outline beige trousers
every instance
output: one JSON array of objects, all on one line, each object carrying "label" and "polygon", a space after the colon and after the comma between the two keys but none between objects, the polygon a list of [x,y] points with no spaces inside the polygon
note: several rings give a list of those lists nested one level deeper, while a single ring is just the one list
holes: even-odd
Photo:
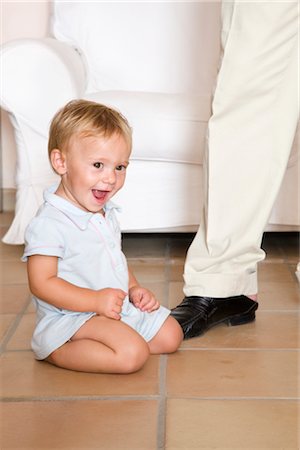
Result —
[{"label": "beige trousers", "polygon": [[299,2],[294,0],[240,1],[223,1],[222,10],[222,60],[217,80],[213,103],[213,113],[208,125],[207,148],[204,166],[205,197],[203,214],[198,232],[188,251],[184,274],[184,292],[186,296],[197,295],[217,297],[257,294],[257,263],[265,257],[260,247],[263,231],[266,225],[286,168],[299,115]]}]

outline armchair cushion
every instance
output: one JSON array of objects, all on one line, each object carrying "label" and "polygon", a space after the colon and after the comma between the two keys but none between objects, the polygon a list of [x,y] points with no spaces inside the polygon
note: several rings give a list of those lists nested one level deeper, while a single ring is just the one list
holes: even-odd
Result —
[{"label": "armchair cushion", "polygon": [[94,93],[86,94],[85,98],[119,109],[127,118],[133,128],[133,146],[132,159],[152,161],[166,161],[196,164],[202,164],[202,160],[208,119],[210,114],[210,96],[196,96],[180,94],[153,93],[121,91],[103,91]]}]

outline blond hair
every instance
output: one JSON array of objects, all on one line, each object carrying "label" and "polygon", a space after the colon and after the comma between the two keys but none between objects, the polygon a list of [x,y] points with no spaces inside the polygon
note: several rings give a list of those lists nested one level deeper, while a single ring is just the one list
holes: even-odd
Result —
[{"label": "blond hair", "polygon": [[131,151],[132,143],[132,130],[126,118],[119,112],[109,107],[92,101],[82,100],[73,100],[69,102],[55,114],[50,125],[48,145],[48,150],[49,158],[53,149],[65,150],[68,143],[73,135],[86,136],[101,135],[106,137],[110,137],[116,133],[124,137],[128,144]]}]

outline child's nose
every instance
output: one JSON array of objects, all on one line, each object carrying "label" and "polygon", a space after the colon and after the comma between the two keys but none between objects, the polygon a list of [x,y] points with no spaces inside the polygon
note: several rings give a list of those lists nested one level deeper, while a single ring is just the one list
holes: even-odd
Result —
[{"label": "child's nose", "polygon": [[105,173],[103,178],[103,182],[110,184],[114,184],[116,179],[116,175],[114,170],[107,170]]}]

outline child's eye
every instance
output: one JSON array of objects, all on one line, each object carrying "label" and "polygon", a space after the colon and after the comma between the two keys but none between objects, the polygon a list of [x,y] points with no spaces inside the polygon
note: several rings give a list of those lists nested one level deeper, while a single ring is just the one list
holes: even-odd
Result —
[{"label": "child's eye", "polygon": [[118,171],[122,171],[126,170],[127,166],[123,165],[120,165],[116,167],[117,172]]},{"label": "child's eye", "polygon": [[94,167],[98,169],[102,168],[103,167],[103,163],[99,162],[97,162],[93,164]]}]

